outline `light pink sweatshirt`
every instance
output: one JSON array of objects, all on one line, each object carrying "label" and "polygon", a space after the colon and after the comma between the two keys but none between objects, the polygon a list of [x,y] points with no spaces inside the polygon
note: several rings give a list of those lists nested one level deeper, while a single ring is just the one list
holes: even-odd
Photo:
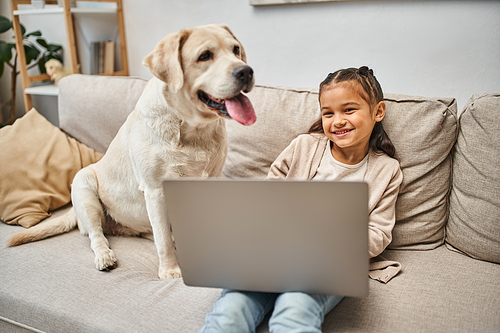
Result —
[{"label": "light pink sweatshirt", "polygon": [[[403,177],[398,161],[385,154],[379,154],[369,151],[365,180],[368,184],[369,190],[369,251],[370,259],[379,256],[392,240],[392,230],[395,224],[395,205]],[[319,166],[329,140],[324,134],[315,133],[300,135],[282,152],[271,166],[267,179],[287,179],[307,180],[313,178]],[[377,261],[380,268],[380,259],[372,260],[372,264]],[[391,266],[390,261],[386,265]]]}]

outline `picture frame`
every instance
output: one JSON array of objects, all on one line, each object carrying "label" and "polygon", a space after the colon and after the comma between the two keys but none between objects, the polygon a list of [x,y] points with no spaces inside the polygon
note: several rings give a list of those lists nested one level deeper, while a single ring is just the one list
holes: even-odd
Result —
[{"label": "picture frame", "polygon": [[292,4],[307,3],[329,2],[348,1],[350,0],[249,0],[250,5],[255,6],[276,5]]}]

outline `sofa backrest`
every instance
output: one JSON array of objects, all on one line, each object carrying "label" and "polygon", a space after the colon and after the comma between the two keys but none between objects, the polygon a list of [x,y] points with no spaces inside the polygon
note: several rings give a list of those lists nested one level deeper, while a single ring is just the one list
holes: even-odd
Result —
[{"label": "sofa backrest", "polygon": [[460,130],[454,150],[453,188],[450,197],[450,217],[446,228],[447,234],[446,241],[454,247],[475,258],[493,262],[500,263],[500,93],[473,95],[460,115]]},{"label": "sofa backrest", "polygon": [[256,122],[250,126],[243,126],[232,120],[226,121],[229,146],[228,155],[223,170],[224,178],[265,178],[271,164],[293,139],[302,133],[307,132],[311,125],[320,116],[317,90],[304,88],[289,88],[257,85],[248,95],[254,107],[257,117]]},{"label": "sofa backrest", "polygon": [[60,128],[73,137],[101,153],[105,152],[110,143],[129,114],[134,108],[147,82],[144,78],[82,75],[70,75],[62,79],[59,83],[59,90],[58,107]]},{"label": "sofa backrest", "polygon": [[[458,133],[456,102],[453,98],[428,98],[402,95],[386,94],[387,110],[383,125],[395,145],[404,177],[396,207],[397,221],[393,234],[391,248],[404,249],[432,249],[444,243],[445,227],[448,216],[448,197],[451,186],[451,151]],[[317,89],[287,88],[257,85],[249,95],[257,115],[257,122],[248,128],[233,121],[226,121],[229,149],[223,175],[228,178],[265,178],[271,164],[283,149],[298,135],[307,131],[311,124],[320,116]],[[104,152],[127,116],[133,109],[146,84],[146,80],[127,77],[108,77],[81,75],[73,75],[60,80],[59,112],[61,128],[69,134],[98,151]]]},{"label": "sofa backrest", "polygon": [[[385,94],[387,109],[383,125],[395,146],[404,177],[396,207],[397,221],[390,247],[397,249],[431,249],[443,244],[445,236],[445,226],[448,216],[448,196],[451,185],[452,162],[450,153],[456,140],[457,132],[457,106],[454,98],[429,98],[403,95]],[[307,132],[312,123],[320,116],[317,89],[285,88],[266,86],[256,86],[249,95],[257,114],[257,121],[253,126],[245,127],[233,121],[226,122],[228,132],[229,150],[223,173],[226,178],[265,178],[271,164],[279,154],[297,135]]]}]

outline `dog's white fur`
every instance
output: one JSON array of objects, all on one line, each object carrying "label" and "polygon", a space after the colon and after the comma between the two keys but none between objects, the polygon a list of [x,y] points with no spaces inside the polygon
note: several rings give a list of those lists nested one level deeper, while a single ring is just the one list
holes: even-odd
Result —
[{"label": "dog's white fur", "polygon": [[[197,97],[200,90],[220,99],[230,98],[253,87],[253,76],[244,89],[234,76],[235,67],[246,66],[246,57],[243,47],[226,25],[212,25],[183,30],[165,37],[144,60],[144,64],[155,76],[148,83],[134,110],[121,128],[102,159],[78,172],[73,181],[72,190],[73,209],[60,218],[47,221],[13,236],[8,243],[12,246],[40,239],[73,229],[77,225],[81,232],[89,235],[97,269],[102,270],[114,267],[116,259],[103,232],[110,217],[120,223],[120,233],[132,235],[152,232],[159,257],[159,279],[180,278],[181,273],[174,251],[174,245],[167,219],[167,214],[162,186],[162,179],[184,177],[220,177],[227,151],[227,137],[224,121],[219,111],[208,107]],[[207,61],[200,61],[200,55],[208,50],[214,58]]]}]

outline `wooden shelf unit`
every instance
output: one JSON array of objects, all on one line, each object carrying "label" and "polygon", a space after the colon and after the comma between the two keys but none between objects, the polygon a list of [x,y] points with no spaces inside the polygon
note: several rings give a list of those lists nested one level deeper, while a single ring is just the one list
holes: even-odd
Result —
[{"label": "wooden shelf unit", "polygon": [[[117,76],[128,76],[128,65],[126,47],[126,43],[123,14],[122,0],[84,0],[88,2],[101,2],[116,3],[116,8],[111,9],[77,8],[71,7],[71,2],[77,2],[79,1],[62,0],[62,7],[58,7],[52,6],[41,9],[19,9],[18,5],[27,5],[31,4],[31,0],[10,0],[12,16],[12,20],[22,84],[25,109],[26,113],[33,107],[32,103],[31,94],[58,96],[58,88],[53,84],[31,87],[31,83],[50,80],[49,76],[45,74],[29,76],[26,64],[26,57],[23,45],[20,18],[21,15],[31,15],[60,14],[64,15],[64,22],[67,41],[67,50],[70,62],[69,66],[71,69],[72,73],[78,73],[79,64],[75,36],[75,31],[73,18],[73,14],[84,13],[96,14],[105,13],[116,13],[117,17],[118,27],[120,42],[120,52],[122,69],[111,74]],[[46,5],[57,5],[57,0],[45,0]]]}]

